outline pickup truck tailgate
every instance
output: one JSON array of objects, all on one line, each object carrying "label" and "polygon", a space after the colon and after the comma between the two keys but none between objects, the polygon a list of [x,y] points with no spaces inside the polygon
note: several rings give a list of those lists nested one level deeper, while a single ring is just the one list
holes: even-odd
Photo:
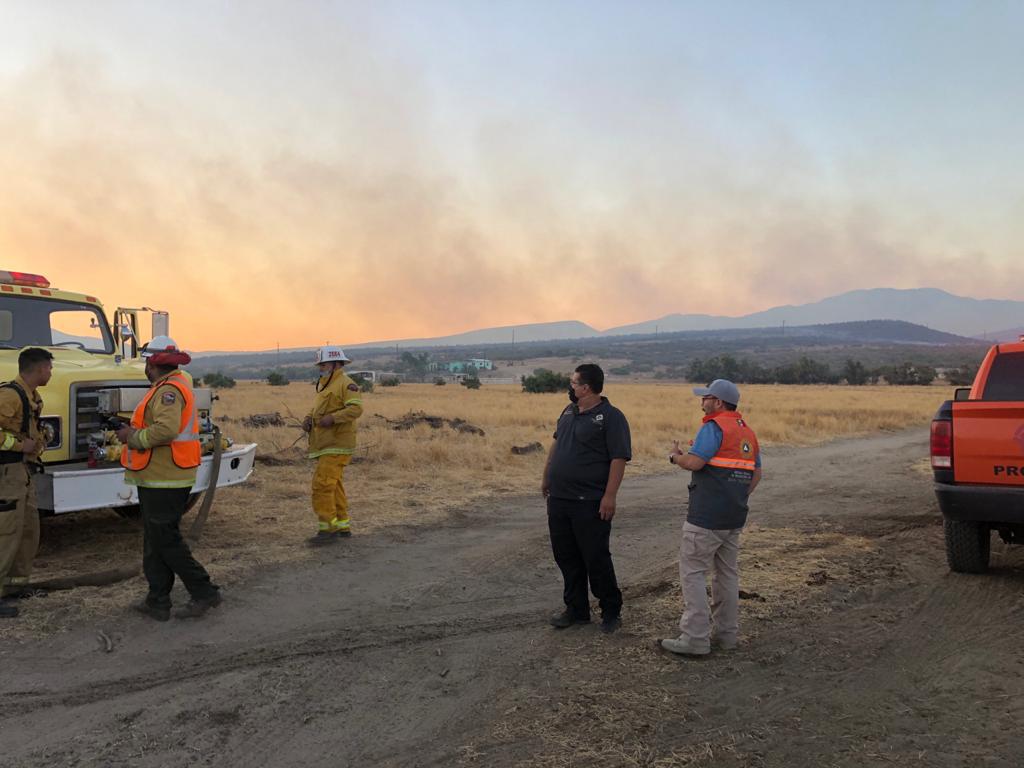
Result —
[{"label": "pickup truck tailgate", "polygon": [[953,466],[955,482],[994,485],[1024,486],[1024,402],[991,402],[963,401],[953,403]]}]

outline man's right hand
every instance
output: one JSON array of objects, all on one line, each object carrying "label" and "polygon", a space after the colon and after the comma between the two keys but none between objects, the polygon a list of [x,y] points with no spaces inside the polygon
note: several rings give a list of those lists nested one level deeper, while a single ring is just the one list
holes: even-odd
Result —
[{"label": "man's right hand", "polygon": [[27,438],[22,441],[22,452],[25,454],[33,454],[37,450],[38,444],[36,440],[31,438]]},{"label": "man's right hand", "polygon": [[541,488],[542,497],[547,498],[550,493],[550,484],[549,480],[545,477],[542,481]]},{"label": "man's right hand", "polygon": [[304,419],[302,423],[302,428],[304,432],[310,432],[312,427],[312,417],[307,415]]}]

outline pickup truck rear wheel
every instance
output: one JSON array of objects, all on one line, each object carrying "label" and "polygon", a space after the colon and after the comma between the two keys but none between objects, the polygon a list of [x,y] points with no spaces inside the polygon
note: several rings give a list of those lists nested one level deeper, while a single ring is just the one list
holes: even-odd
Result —
[{"label": "pickup truck rear wheel", "polygon": [[989,566],[991,536],[990,527],[986,524],[968,521],[959,521],[944,519],[944,527],[947,562],[952,571],[960,573],[984,573]]}]

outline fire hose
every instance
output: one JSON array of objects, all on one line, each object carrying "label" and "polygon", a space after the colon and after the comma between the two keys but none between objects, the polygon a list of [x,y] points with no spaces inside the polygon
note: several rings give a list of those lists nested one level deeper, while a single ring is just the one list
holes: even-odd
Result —
[{"label": "fire hose", "polygon": [[199,510],[189,530],[187,537],[191,543],[198,543],[215,496],[222,454],[221,434],[218,426],[213,426],[213,450],[209,481]]}]

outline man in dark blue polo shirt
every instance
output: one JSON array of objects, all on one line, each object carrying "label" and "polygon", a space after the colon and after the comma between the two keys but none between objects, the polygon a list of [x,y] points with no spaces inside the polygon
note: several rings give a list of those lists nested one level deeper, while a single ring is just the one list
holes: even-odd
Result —
[{"label": "man in dark blue polo shirt", "polygon": [[627,463],[631,458],[630,430],[626,417],[602,395],[604,376],[602,369],[594,364],[585,364],[576,368],[570,379],[570,403],[560,415],[544,471],[541,491],[547,502],[549,529],[554,557],[563,575],[565,611],[550,618],[552,626],[562,628],[591,621],[588,586],[598,600],[602,613],[602,631],[612,632],[619,627],[622,602],[609,549],[611,522],[616,510],[616,497]]}]

